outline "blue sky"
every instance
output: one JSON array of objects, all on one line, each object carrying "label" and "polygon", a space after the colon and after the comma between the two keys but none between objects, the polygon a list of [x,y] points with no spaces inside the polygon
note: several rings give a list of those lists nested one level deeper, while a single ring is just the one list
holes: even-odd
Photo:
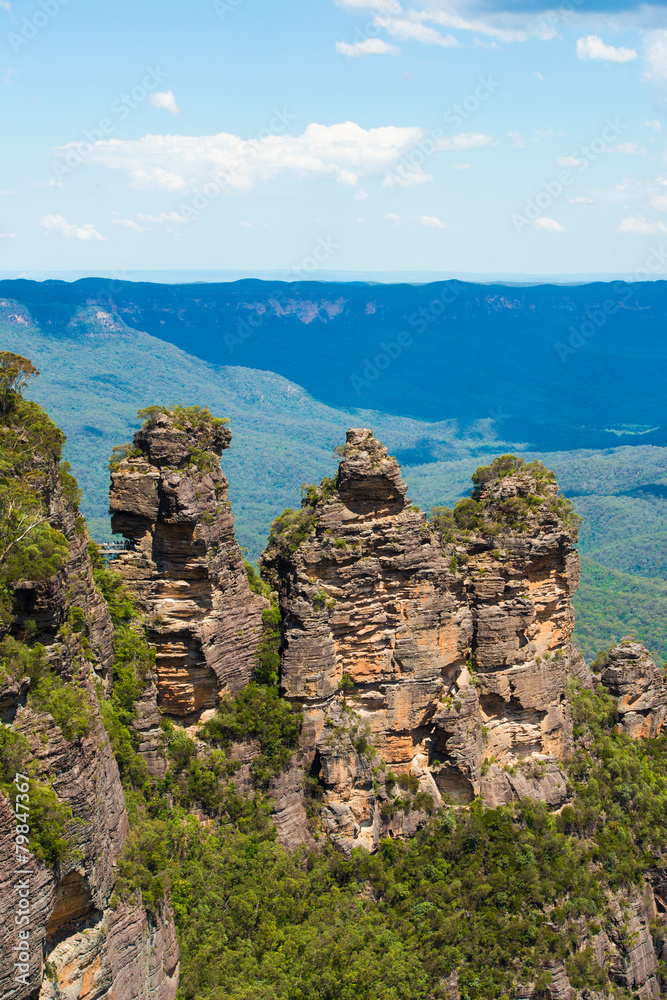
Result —
[{"label": "blue sky", "polygon": [[4,139],[0,164],[0,271],[182,269],[276,270],[290,277],[317,276],[318,270],[526,273],[667,272],[667,7],[596,0],[502,2],[497,0],[197,0],[190,4],[151,0],[108,4],[93,0],[0,0],[0,88]]}]

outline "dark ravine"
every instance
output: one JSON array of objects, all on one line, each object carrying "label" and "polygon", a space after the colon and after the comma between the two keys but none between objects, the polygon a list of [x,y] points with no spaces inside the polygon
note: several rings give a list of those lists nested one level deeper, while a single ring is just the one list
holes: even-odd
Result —
[{"label": "dark ravine", "polygon": [[[530,797],[560,811],[568,799],[566,768],[575,746],[570,706],[572,684],[588,690],[600,682],[618,703],[619,725],[632,740],[655,737],[666,729],[667,693],[663,676],[640,644],[624,641],[589,669],[571,641],[574,619],[571,601],[578,585],[577,524],[551,473],[538,464],[503,460],[477,472],[472,498],[454,514],[442,509],[432,520],[410,504],[398,464],[368,429],[350,429],[337,477],[305,491],[302,509],[277,519],[262,560],[262,573],[282,611],[280,686],[283,696],[304,711],[300,742],[290,764],[267,784],[279,840],[291,849],[326,838],[347,858],[358,846],[374,852],[382,837],[410,838],[446,803],[463,810],[477,798],[492,807]],[[29,686],[23,676],[0,682],[2,722],[28,740],[35,778],[52,781],[57,797],[81,822],[69,825],[75,850],[53,868],[31,861],[34,944],[27,987],[16,988],[10,956],[14,941],[12,893],[0,896],[0,993],[18,1000],[175,1000],[178,978],[178,948],[169,899],[148,911],[140,895],[117,895],[118,865],[130,828],[119,773],[97,705],[113,689],[113,630],[106,604],[95,587],[86,531],[61,486],[56,464],[50,472],[48,519],[69,541],[69,555],[57,574],[43,583],[16,582],[10,634],[44,643],[52,670],[89,695],[91,720],[88,734],[68,740],[50,715],[33,711],[25,701]],[[164,778],[168,767],[161,715],[197,741],[222,698],[244,691],[255,676],[269,598],[250,589],[218,458],[232,440],[226,424],[203,410],[155,407],[130,445],[112,461],[111,507],[114,527],[132,546],[114,562],[142,615],[156,662],[133,709],[136,746],[153,781]],[[611,897],[608,927],[594,933],[582,925],[581,940],[637,999],[659,1000],[658,957],[649,929],[663,887],[646,884],[627,896]],[[555,961],[546,994],[527,984],[521,996],[569,1000],[600,1000],[601,994],[572,988],[564,964]],[[7,885],[13,878],[13,818],[7,798],[0,796],[0,874]],[[241,763],[231,777],[239,793],[247,792],[258,745],[250,739],[234,744],[229,754]],[[307,815],[306,783],[318,785],[317,815]],[[460,1000],[455,972],[438,995]],[[398,785],[413,797],[408,811],[395,807]],[[196,803],[193,812],[208,820],[207,810]],[[84,613],[74,630],[73,608]]]}]

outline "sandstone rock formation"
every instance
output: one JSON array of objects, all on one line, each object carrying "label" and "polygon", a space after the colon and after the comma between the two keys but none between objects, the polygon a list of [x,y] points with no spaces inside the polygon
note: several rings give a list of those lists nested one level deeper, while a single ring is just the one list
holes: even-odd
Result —
[{"label": "sandstone rock formation", "polygon": [[230,444],[231,434],[224,422],[199,409],[166,411],[156,410],[133,439],[135,447],[113,472],[110,499],[113,530],[132,542],[133,551],[124,552],[116,563],[147,621],[149,640],[156,650],[158,705],[168,714],[195,721],[204,711],[215,707],[221,692],[241,690],[252,678],[265,600],[251,592],[234,532],[234,521],[227,495],[228,483],[219,466],[219,456]]},{"label": "sandstone rock formation", "polygon": [[[284,624],[281,681],[286,697],[303,702],[305,717],[303,747],[324,790],[322,822],[334,839],[348,849],[357,844],[373,849],[382,829],[381,802],[389,803],[383,814],[397,820],[377,763],[381,757],[386,771],[413,776],[414,802],[403,810],[406,830],[413,825],[414,816],[427,801],[467,803],[480,792],[483,761],[509,767],[536,755],[547,762],[567,757],[573,740],[565,689],[572,674],[589,683],[586,667],[570,641],[574,623],[571,598],[579,583],[575,520],[552,475],[538,463],[494,465],[480,479],[471,499],[432,522],[408,501],[398,465],[368,429],[349,430],[338,479],[309,490],[298,513],[288,512],[276,521],[262,561],[265,575],[279,592]],[[500,802],[515,797],[513,789],[496,786],[492,798]]]},{"label": "sandstone rock formation", "polygon": [[616,700],[622,727],[625,733],[633,739],[651,739],[661,735],[667,724],[667,684],[663,675],[656,666],[648,651],[638,642],[625,640],[603,654],[604,662],[601,671],[601,682]]},{"label": "sandstone rock formation", "polygon": [[[13,586],[11,634],[44,644],[49,668],[69,684],[86,692],[89,733],[68,739],[50,715],[29,705],[30,679],[0,669],[1,735],[23,739],[26,757],[20,764],[32,774],[30,823],[33,827],[41,802],[35,788],[53,788],[58,804],[72,810],[65,832],[70,849],[52,868],[31,854],[26,875],[17,875],[17,820],[4,791],[0,795],[0,996],[20,1000],[62,996],[101,1000],[124,996],[173,1000],[177,990],[178,952],[172,915],[167,904],[154,919],[149,917],[139,897],[132,903],[111,906],[117,875],[117,860],[126,842],[129,826],[118,769],[99,713],[96,688],[112,689],[113,631],[106,604],[94,585],[86,527],[59,473],[56,456],[42,469],[49,524],[64,535],[69,546],[61,569],[47,581],[21,581]],[[30,914],[27,982],[15,980],[18,879],[28,881]]]}]

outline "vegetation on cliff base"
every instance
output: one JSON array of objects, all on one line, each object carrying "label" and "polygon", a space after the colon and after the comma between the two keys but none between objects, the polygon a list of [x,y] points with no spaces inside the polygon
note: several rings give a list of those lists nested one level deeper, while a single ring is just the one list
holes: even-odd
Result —
[{"label": "vegetation on cliff base", "polygon": [[[511,1000],[522,984],[535,983],[535,998],[547,997],[552,967],[563,961],[572,985],[618,998],[631,996],[614,982],[610,968],[598,966],[590,941],[602,929],[628,950],[633,946],[625,912],[617,921],[610,910],[610,892],[633,892],[647,874],[660,870],[665,848],[664,815],[667,808],[667,739],[634,743],[617,731],[615,705],[606,692],[572,691],[578,750],[570,771],[572,804],[555,814],[542,804],[528,801],[488,810],[477,800],[470,809],[444,809],[412,841],[383,840],[376,856],[357,849],[347,860],[325,843],[320,850],[291,853],[277,845],[262,797],[244,799],[226,786],[216,826],[207,826],[155,799],[136,821],[120,872],[127,892],[139,887],[154,905],[168,886],[176,917],[181,951],[181,1000],[254,1000],[260,994],[272,1000],[430,1000],[446,996],[445,980],[458,969],[461,1000]],[[253,730],[265,745],[263,693],[255,691],[226,713],[216,729],[228,741]],[[665,936],[664,920],[652,925],[657,941]],[[667,985],[667,968],[660,966],[663,988]]]}]

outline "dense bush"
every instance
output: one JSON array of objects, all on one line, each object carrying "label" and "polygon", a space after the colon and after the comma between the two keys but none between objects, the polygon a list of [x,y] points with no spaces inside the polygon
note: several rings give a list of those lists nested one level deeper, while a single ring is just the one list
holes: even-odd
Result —
[{"label": "dense bush", "polygon": [[252,761],[252,772],[258,784],[265,785],[287,765],[297,743],[302,717],[289,702],[281,699],[276,689],[253,682],[236,696],[223,698],[216,714],[202,729],[202,737],[226,749],[234,742],[250,738],[259,741],[261,753]]},{"label": "dense bush", "polygon": [[51,672],[45,674],[31,683],[28,701],[29,706],[35,710],[50,714],[68,741],[83,738],[89,734],[91,726],[91,714],[90,703],[86,692],[72,683],[68,683],[55,673]]}]

